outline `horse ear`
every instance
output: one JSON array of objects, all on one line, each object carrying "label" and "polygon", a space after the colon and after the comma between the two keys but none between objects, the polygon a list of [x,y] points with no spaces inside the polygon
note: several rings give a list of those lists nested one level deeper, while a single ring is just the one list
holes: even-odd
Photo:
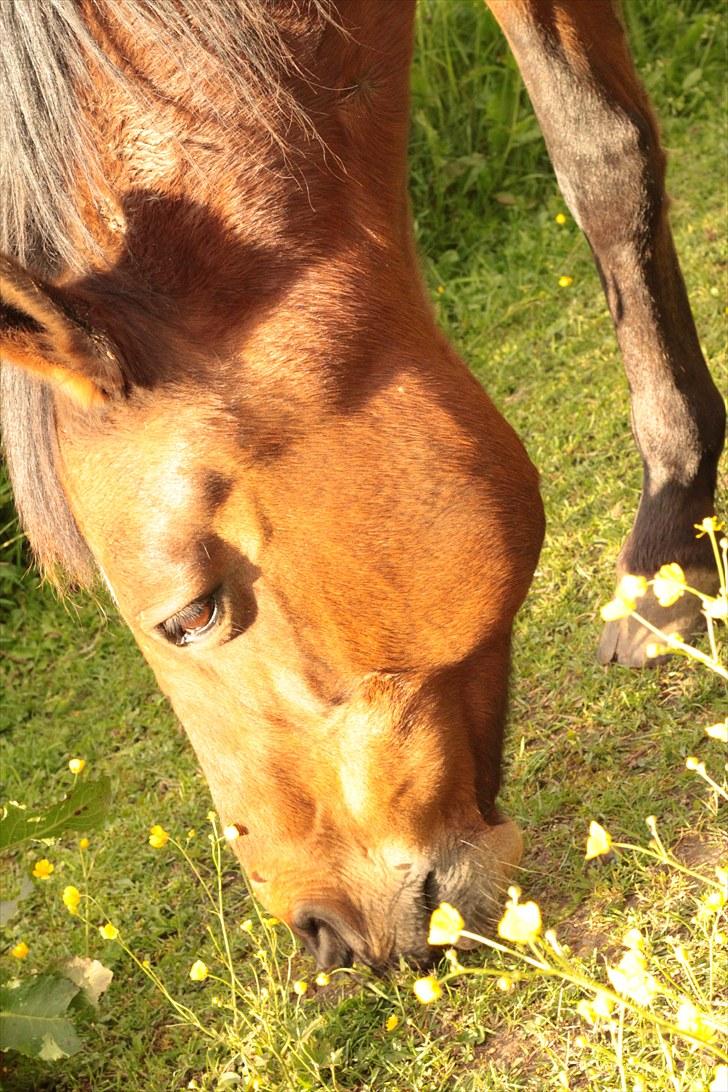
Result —
[{"label": "horse ear", "polygon": [[124,378],[118,357],[110,343],[78,316],[82,305],[67,290],[46,284],[8,257],[0,256],[0,357],[6,362],[25,369],[40,377],[85,409],[105,402],[124,389]]}]

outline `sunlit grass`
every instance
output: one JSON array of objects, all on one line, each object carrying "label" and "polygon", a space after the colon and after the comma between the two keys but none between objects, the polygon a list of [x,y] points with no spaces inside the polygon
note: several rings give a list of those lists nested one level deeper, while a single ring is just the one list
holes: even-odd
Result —
[{"label": "sunlit grass", "polygon": [[[696,923],[706,891],[697,879],[631,851],[583,861],[590,821],[598,821],[618,845],[647,846],[646,816],[657,815],[661,841],[684,867],[712,879],[728,851],[714,793],[685,762],[693,757],[717,774],[721,744],[703,731],[724,716],[725,690],[719,678],[676,659],[655,672],[604,671],[594,663],[600,605],[611,597],[615,557],[636,509],[641,473],[629,431],[627,390],[589,250],[563,205],[505,46],[478,1],[423,4],[414,77],[412,190],[419,245],[439,319],[525,441],[540,470],[549,523],[547,542],[517,634],[505,805],[526,831],[527,850],[518,884],[584,975],[607,986],[605,965],[619,965],[624,934],[637,928],[645,939],[649,973],[674,980],[702,1013],[709,1003],[725,1019],[725,949],[717,913]],[[55,865],[48,879],[36,879],[22,919],[4,938],[3,974],[45,966],[63,953],[91,953],[116,974],[82,1054],[49,1070],[15,1060],[1,1078],[10,1092],[95,1092],[235,1088],[258,1079],[261,1088],[424,1089],[502,1092],[570,1087],[596,1092],[624,1087],[616,1059],[620,1010],[591,1024],[577,1009],[586,996],[554,976],[517,979],[506,954],[482,950],[460,962],[497,973],[448,978],[437,1001],[423,1006],[412,991],[416,973],[406,967],[381,981],[358,969],[319,985],[311,961],[296,948],[287,929],[253,908],[232,856],[206,819],[210,799],[194,758],[111,605],[106,619],[89,601],[60,604],[25,571],[14,530],[7,527],[0,607],[5,612],[1,756],[7,796],[37,802],[69,781],[68,760],[84,756],[88,773],[109,772],[115,785],[114,815],[83,849],[71,839],[4,861],[9,894],[42,858]],[[627,14],[671,154],[670,188],[677,241],[699,329],[720,390],[728,390],[725,348],[723,153],[720,119],[724,55],[719,9],[708,3],[627,3]],[[621,1048],[626,1089],[675,1092],[654,1032],[642,1034],[625,1019]],[[236,985],[188,976],[198,959],[224,980],[227,966],[216,904],[218,876]],[[714,1062],[699,1047],[680,1049],[696,1090],[713,1080]],[[209,899],[174,844],[149,845],[150,827],[158,825],[183,847],[213,895]],[[70,914],[62,894],[69,885],[93,897],[86,923]],[[180,1019],[149,973],[212,1035]],[[110,922],[138,963],[97,931]],[[447,960],[436,972],[440,981],[455,969]],[[20,960],[9,952],[22,941],[28,950]],[[208,834],[217,837],[218,872]]]}]

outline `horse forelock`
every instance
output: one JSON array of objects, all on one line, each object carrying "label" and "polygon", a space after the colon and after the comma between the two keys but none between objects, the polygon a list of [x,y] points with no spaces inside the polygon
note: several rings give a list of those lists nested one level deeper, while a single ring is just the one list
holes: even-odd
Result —
[{"label": "horse forelock", "polygon": [[[278,19],[304,9],[321,24],[331,19],[330,0],[306,0],[305,5],[274,0],[186,0],[180,5],[164,0],[48,0],[4,0],[0,5],[0,148],[0,248],[39,275],[53,279],[62,274],[81,275],[90,256],[103,258],[88,222],[89,206],[104,215],[110,191],[98,145],[80,96],[100,78],[148,109],[154,96],[134,68],[108,49],[107,30],[136,40],[153,41],[184,82],[195,82],[188,58],[203,52],[227,92],[227,103],[235,99],[251,121],[283,145],[292,124],[311,127],[303,111],[284,83],[288,74],[302,74]],[[13,367],[1,368],[3,444],[18,509],[42,570],[57,581],[63,572],[74,582],[88,584],[95,573],[91,556],[75,522],[58,475],[54,404],[51,392],[42,381]],[[186,155],[194,154],[179,134]]]}]

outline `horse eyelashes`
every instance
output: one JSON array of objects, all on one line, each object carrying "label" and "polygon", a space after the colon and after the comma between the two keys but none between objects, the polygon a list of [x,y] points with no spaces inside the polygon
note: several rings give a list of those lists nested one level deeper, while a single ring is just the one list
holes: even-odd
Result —
[{"label": "horse eyelashes", "polygon": [[160,625],[159,629],[168,640],[180,646],[190,643],[208,632],[216,623],[218,616],[218,607],[216,595],[210,595],[194,601]]}]

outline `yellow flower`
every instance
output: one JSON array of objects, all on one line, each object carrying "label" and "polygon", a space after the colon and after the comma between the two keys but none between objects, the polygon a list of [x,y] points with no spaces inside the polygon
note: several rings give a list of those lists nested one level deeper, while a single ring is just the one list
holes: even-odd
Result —
[{"label": "yellow flower", "polygon": [[613,843],[609,832],[596,821],[591,821],[589,831],[586,848],[585,859],[588,861],[611,852]]},{"label": "yellow flower", "polygon": [[626,601],[636,604],[636,600],[646,594],[648,589],[647,579],[643,576],[626,573],[621,578],[617,590],[617,597]]},{"label": "yellow flower", "polygon": [[24,960],[29,953],[29,946],[23,941],[18,941],[10,950],[10,954],[15,958],[19,960]]},{"label": "yellow flower", "polygon": [[263,920],[263,925],[272,928],[280,924],[280,919],[273,916],[269,916]]},{"label": "yellow flower", "polygon": [[562,212],[560,212],[555,215],[554,219],[556,223],[560,225],[564,225],[567,221],[567,216]]},{"label": "yellow flower", "polygon": [[607,974],[615,990],[619,993],[630,998],[645,1007],[650,1005],[654,999],[658,991],[656,980],[646,969],[647,963],[644,954],[634,949],[630,949],[624,953],[618,967],[607,967]]},{"label": "yellow flower", "polygon": [[518,901],[520,893],[519,889],[512,886],[509,890],[510,898],[503,915],[498,924],[497,933],[502,939],[519,944],[526,944],[535,940],[541,932],[542,926],[541,912],[536,902],[530,901],[522,904]]},{"label": "yellow flower", "polygon": [[696,771],[699,773],[704,773],[706,768],[704,762],[700,761],[696,756],[691,755],[686,758],[685,762],[686,768],[690,771]]},{"label": "yellow flower", "polygon": [[44,858],[37,861],[32,871],[32,875],[36,878],[42,880],[48,880],[55,869],[55,867],[49,860]]},{"label": "yellow flower", "polygon": [[709,1092],[725,1092],[725,1089],[728,1088],[728,1065],[722,1064],[716,1067],[713,1080],[709,1087]]},{"label": "yellow flower", "polygon": [[444,294],[446,290],[444,285],[438,285],[436,289],[438,295],[440,295]]},{"label": "yellow flower", "polygon": [[292,985],[293,991],[297,996],[301,997],[307,992],[309,988],[309,983],[305,980],[295,980]]},{"label": "yellow flower", "polygon": [[398,1027],[400,1022],[399,1017],[395,1014],[391,1014],[387,1019],[385,1025],[387,1032],[392,1032]]},{"label": "yellow flower", "polygon": [[597,992],[592,1000],[581,1000],[577,1006],[577,1014],[587,1021],[592,1027],[600,1020],[609,1021],[615,1008],[615,1004],[605,992],[601,990]]},{"label": "yellow flower", "polygon": [[496,981],[496,985],[498,989],[504,992],[510,992],[515,988],[515,984],[512,978],[507,975],[502,975]]},{"label": "yellow flower", "polygon": [[428,945],[456,945],[465,923],[459,912],[450,903],[442,902],[433,912],[430,919]]},{"label": "yellow flower", "polygon": [[711,918],[719,914],[726,905],[728,898],[725,890],[715,890],[706,895],[702,900],[696,916],[696,920],[703,923],[709,922]]},{"label": "yellow flower", "polygon": [[187,840],[191,840],[195,838],[197,833],[195,829],[196,828],[191,828],[187,831],[186,836]]},{"label": "yellow flower", "polygon": [[654,595],[662,607],[669,607],[682,597],[686,589],[686,580],[684,572],[680,565],[676,563],[664,564],[655,575],[652,583]]},{"label": "yellow flower", "polygon": [[629,616],[634,606],[619,597],[613,599],[602,607],[600,612],[602,620],[607,622],[616,621]]},{"label": "yellow flower", "polygon": [[319,972],[315,978],[315,982],[317,986],[323,987],[328,986],[331,980],[329,975],[325,972]]},{"label": "yellow flower", "polygon": [[725,525],[714,516],[705,517],[700,523],[694,525],[694,527],[699,533],[696,537],[700,538],[705,534],[716,533],[724,529]]},{"label": "yellow flower", "polygon": [[646,578],[642,576],[627,573],[622,576],[616,590],[614,599],[601,608],[602,619],[607,622],[619,620],[626,617],[636,609],[636,600],[646,594],[648,586]]},{"label": "yellow flower", "polygon": [[676,1023],[679,1029],[706,1042],[710,1042],[716,1037],[712,1028],[705,1023],[703,1015],[687,998],[681,998],[681,1003],[676,1014]]},{"label": "yellow flower", "polygon": [[84,769],[86,764],[86,760],[82,758],[74,758],[69,761],[68,766],[71,773],[78,776]]},{"label": "yellow flower", "polygon": [[709,726],[705,728],[705,731],[708,736],[721,742],[728,743],[728,719],[726,720]]},{"label": "yellow flower", "polygon": [[442,996],[442,988],[436,977],[432,975],[417,979],[413,985],[413,990],[420,1003],[427,1004],[437,1001]]},{"label": "yellow flower", "polygon": [[62,900],[68,911],[73,915],[77,914],[81,898],[81,893],[75,886],[69,885],[64,888],[62,895]]},{"label": "yellow flower", "polygon": [[170,836],[168,832],[159,824],[155,824],[150,829],[148,841],[150,846],[156,849],[164,848],[168,843]]},{"label": "yellow flower", "polygon": [[90,843],[88,837],[82,837],[78,843],[80,849],[85,850],[89,848]]},{"label": "yellow flower", "polygon": [[99,932],[103,939],[111,941],[116,940],[119,934],[118,929],[110,922],[108,922],[99,928]]},{"label": "yellow flower", "polygon": [[724,621],[728,621],[728,598],[724,596],[718,598],[710,599],[703,601],[703,610],[710,618]]},{"label": "yellow flower", "polygon": [[189,971],[189,976],[192,981],[197,982],[202,982],[209,976],[209,970],[204,961],[198,959],[194,962]]},{"label": "yellow flower", "polygon": [[248,918],[240,923],[240,929],[247,933],[252,934],[254,929],[254,925],[252,919]]},{"label": "yellow flower", "polygon": [[634,949],[640,951],[644,951],[645,943],[644,937],[640,930],[636,928],[632,928],[624,936],[622,940],[622,945],[629,949]]},{"label": "yellow flower", "polygon": [[670,646],[658,643],[659,642],[648,642],[645,647],[645,653],[648,659],[652,659],[670,652]]},{"label": "yellow flower", "polygon": [[573,284],[573,277],[566,275],[562,275],[559,279],[558,283],[560,287],[564,288],[569,287]]}]

